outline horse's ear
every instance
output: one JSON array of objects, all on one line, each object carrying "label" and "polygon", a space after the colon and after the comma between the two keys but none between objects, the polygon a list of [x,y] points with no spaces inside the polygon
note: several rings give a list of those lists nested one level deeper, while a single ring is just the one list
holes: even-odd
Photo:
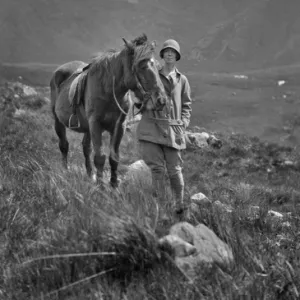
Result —
[{"label": "horse's ear", "polygon": [[134,48],[132,43],[127,41],[125,38],[122,38],[122,40],[123,40],[126,47],[129,51],[129,53],[134,53]]},{"label": "horse's ear", "polygon": [[124,38],[121,39],[124,41],[126,47],[129,48],[133,48],[133,44],[129,41],[128,41]]},{"label": "horse's ear", "polygon": [[124,42],[126,46],[128,46],[128,42],[123,36],[122,39]]}]

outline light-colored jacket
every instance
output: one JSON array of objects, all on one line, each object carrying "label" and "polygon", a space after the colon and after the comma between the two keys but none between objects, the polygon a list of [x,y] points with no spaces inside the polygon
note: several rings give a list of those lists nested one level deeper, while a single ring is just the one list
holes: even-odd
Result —
[{"label": "light-colored jacket", "polygon": [[191,113],[191,104],[192,102],[189,82],[185,75],[181,73],[176,69],[174,74],[171,75],[171,79],[169,79],[162,74],[162,68],[159,73],[167,94],[168,98],[167,104],[162,111],[145,111],[140,122],[139,123],[137,129],[137,137],[139,140],[143,140],[171,147],[180,150],[185,149],[186,145],[184,135],[185,128],[189,125]]}]

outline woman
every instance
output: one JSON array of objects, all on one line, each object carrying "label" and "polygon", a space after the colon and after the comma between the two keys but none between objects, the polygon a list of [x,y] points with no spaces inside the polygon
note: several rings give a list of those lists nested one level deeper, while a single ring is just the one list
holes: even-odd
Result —
[{"label": "woman", "polygon": [[181,150],[186,148],[184,133],[190,122],[192,100],[191,99],[190,87],[187,77],[176,68],[176,63],[181,59],[180,47],[177,41],[170,39],[165,41],[160,52],[160,57],[164,60],[164,64],[159,73],[169,99],[165,108],[161,111],[148,111],[143,113],[142,118],[137,129],[137,136],[140,144],[141,154],[142,158],[152,171],[152,180],[155,194],[162,202],[165,198],[165,170],[167,169],[170,181],[171,188],[175,199],[175,210],[176,214],[182,215],[187,208],[184,204],[184,181],[182,173],[182,165]]}]

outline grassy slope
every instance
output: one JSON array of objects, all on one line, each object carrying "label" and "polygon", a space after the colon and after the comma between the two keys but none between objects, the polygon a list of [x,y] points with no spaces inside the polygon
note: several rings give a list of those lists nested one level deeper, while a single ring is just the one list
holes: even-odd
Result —
[{"label": "grassy slope", "polygon": [[[252,295],[253,299],[275,299],[281,295],[287,299],[293,299],[300,287],[299,236],[299,169],[275,169],[272,165],[273,159],[282,157],[299,162],[299,154],[292,149],[266,144],[255,138],[237,135],[217,134],[225,142],[221,151],[208,149],[184,154],[185,165],[184,172],[187,188],[186,196],[199,191],[204,192],[214,201],[219,200],[235,208],[232,217],[217,211],[202,211],[192,216],[191,223],[204,222],[233,247],[236,263],[231,271],[199,269],[199,278],[192,284],[188,284],[177,270],[160,258],[156,236],[165,233],[171,224],[156,222],[157,206],[150,194],[149,181],[146,177],[127,182],[122,191],[122,197],[110,191],[101,192],[85,176],[80,136],[69,133],[70,147],[70,172],[65,172],[60,165],[60,155],[48,105],[40,95],[33,98],[21,99],[16,103],[26,112],[14,117],[9,105],[1,111],[0,138],[0,217],[1,263],[3,267],[0,277],[0,295],[8,299],[27,299],[41,296],[74,282],[111,268],[114,272],[101,275],[64,290],[59,295],[65,299],[117,299],[125,274],[133,274],[128,290],[128,299],[219,299],[236,299],[241,295]],[[122,142],[122,161],[119,173],[124,173],[126,166],[138,158],[136,144],[128,133]],[[292,212],[289,229],[267,218],[267,208]],[[29,263],[24,262],[43,256],[60,254],[85,253],[98,252],[98,256],[87,256],[47,259]],[[255,219],[249,218],[248,205],[259,205],[261,209],[259,217]],[[103,252],[116,252],[117,256],[104,256]],[[58,294],[53,293],[53,299],[58,299]],[[271,173],[266,172],[268,168],[274,169]],[[287,289],[291,293],[284,296]]]}]

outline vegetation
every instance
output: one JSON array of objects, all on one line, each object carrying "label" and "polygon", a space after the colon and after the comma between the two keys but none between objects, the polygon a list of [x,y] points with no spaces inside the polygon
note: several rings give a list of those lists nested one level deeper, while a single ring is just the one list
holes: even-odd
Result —
[{"label": "vegetation", "polygon": [[[141,178],[127,181],[118,191],[101,190],[85,175],[84,160],[81,148],[81,135],[69,132],[70,150],[69,156],[70,170],[63,170],[60,163],[60,155],[49,106],[43,90],[36,96],[25,97],[8,86],[1,89],[0,108],[0,263],[2,267],[0,275],[0,299],[120,299],[120,294],[126,290],[128,299],[241,299],[242,295],[254,299],[298,299],[300,288],[300,217],[299,156],[296,149],[265,143],[255,138],[238,135],[216,134],[223,142],[222,149],[202,149],[184,153],[184,173],[186,181],[186,198],[197,192],[203,192],[213,201],[219,201],[232,207],[234,213],[226,214],[216,209],[194,212],[188,221],[194,224],[203,222],[232,247],[235,259],[233,270],[199,268],[197,278],[193,281],[187,280],[172,261],[170,254],[161,250],[158,245],[158,238],[166,233],[175,220],[161,221],[158,217],[158,204],[152,196],[148,178]],[[125,176],[128,165],[138,159],[137,145],[132,132],[127,132],[121,146],[122,160],[120,174]],[[267,215],[269,208],[284,213],[284,218],[276,221]],[[254,205],[259,206],[259,214],[253,217],[249,209]],[[295,162],[291,167],[283,164],[286,159]],[[161,206],[170,214],[169,207]]]}]

